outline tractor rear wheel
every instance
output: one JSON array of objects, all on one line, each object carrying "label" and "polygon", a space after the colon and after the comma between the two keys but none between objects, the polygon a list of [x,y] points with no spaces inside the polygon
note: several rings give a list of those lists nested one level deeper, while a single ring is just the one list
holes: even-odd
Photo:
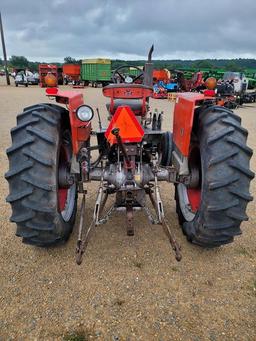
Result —
[{"label": "tractor rear wheel", "polygon": [[190,170],[194,170],[194,185],[189,188],[182,184],[175,185],[176,211],[184,233],[189,241],[198,245],[205,247],[215,247],[232,242],[235,236],[241,234],[240,226],[242,221],[247,220],[246,209],[248,202],[252,200],[249,190],[250,181],[254,178],[254,174],[249,168],[249,162],[252,155],[252,151],[246,144],[248,132],[241,125],[241,119],[230,110],[223,107],[216,106],[210,107],[199,112],[199,119],[195,129],[190,148],[189,163]]},{"label": "tractor rear wheel", "polygon": [[72,230],[76,215],[77,193],[76,183],[68,185],[60,181],[60,176],[63,180],[63,171],[67,170],[71,160],[72,152],[72,146],[70,133],[68,113],[66,109],[55,105],[43,104],[27,107],[22,113],[17,116],[17,126],[11,130],[12,142],[12,146],[6,151],[9,159],[9,170],[5,176],[9,183],[10,194],[8,195],[7,200],[12,205],[12,215],[10,220],[18,225],[16,235],[23,238],[23,242],[34,245],[43,247],[52,246],[67,240]]}]

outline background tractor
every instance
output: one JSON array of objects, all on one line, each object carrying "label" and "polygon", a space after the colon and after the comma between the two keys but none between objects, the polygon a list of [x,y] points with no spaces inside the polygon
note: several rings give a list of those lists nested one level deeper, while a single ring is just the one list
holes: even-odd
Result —
[{"label": "background tractor", "polygon": [[[247,220],[246,207],[252,198],[249,192],[249,185],[254,175],[248,165],[253,152],[246,144],[248,132],[241,125],[241,119],[230,110],[216,104],[216,98],[193,92],[180,94],[177,98],[174,111],[173,132],[162,130],[163,113],[151,113],[148,100],[153,96],[152,79],[153,64],[151,59],[153,45],[144,68],[136,77],[123,76],[121,67],[112,74],[112,83],[103,88],[103,95],[110,99],[107,105],[109,124],[106,129],[102,127],[100,115],[98,111],[99,128],[93,129],[91,121],[95,112],[90,106],[84,103],[82,93],[51,88],[46,89],[47,95],[55,98],[57,103],[65,106],[46,103],[33,105],[24,109],[17,117],[17,126],[11,130],[12,145],[7,151],[9,162],[9,171],[5,174],[9,184],[10,193],[7,198],[12,208],[11,221],[17,224],[17,236],[22,237],[24,243],[45,247],[51,246],[67,241],[73,228],[76,216],[78,192],[82,197],[79,219],[76,254],[79,265],[94,226],[107,222],[114,210],[126,211],[126,231],[128,235],[134,235],[133,219],[135,210],[143,210],[151,223],[163,225],[176,256],[177,261],[181,259],[180,248],[164,215],[164,207],[161,197],[159,182],[173,183],[175,187],[176,212],[183,231],[189,241],[203,247],[215,247],[232,242],[235,236],[241,234],[240,225],[243,220]],[[92,220],[85,213],[85,202],[87,191],[87,183],[91,181],[99,181],[99,186]],[[115,196],[114,203],[106,209],[109,196]],[[97,140],[96,146],[92,144],[91,136],[96,136]],[[98,153],[97,158],[93,160],[91,154]]]}]

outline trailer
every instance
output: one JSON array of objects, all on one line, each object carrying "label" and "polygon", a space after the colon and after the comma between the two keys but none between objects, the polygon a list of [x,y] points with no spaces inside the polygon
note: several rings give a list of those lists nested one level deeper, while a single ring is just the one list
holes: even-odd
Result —
[{"label": "trailer", "polygon": [[80,76],[81,70],[81,66],[78,64],[64,64],[63,66],[63,70],[64,84],[66,85],[70,82],[71,82],[75,85],[78,85],[80,82],[81,77]]},{"label": "trailer", "polygon": [[131,76],[138,77],[143,71],[143,67],[139,66],[135,67],[129,67],[129,73]]},{"label": "trailer", "polygon": [[111,60],[109,59],[104,59],[98,58],[96,59],[85,59],[82,61],[81,72],[81,80],[83,81],[85,86],[90,84],[94,87],[96,87],[100,84],[103,86],[108,85],[111,81]]}]

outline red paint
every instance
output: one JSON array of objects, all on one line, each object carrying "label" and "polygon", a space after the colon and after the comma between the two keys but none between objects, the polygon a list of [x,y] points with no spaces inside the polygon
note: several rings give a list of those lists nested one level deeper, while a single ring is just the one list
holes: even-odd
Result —
[{"label": "red paint", "polygon": [[69,114],[71,129],[73,150],[74,154],[77,154],[82,143],[90,138],[91,128],[91,122],[83,122],[78,119],[76,115],[76,110],[80,105],[84,104],[83,96],[81,93],[73,91],[62,91],[58,89],[55,88],[51,89],[46,89],[46,95],[51,96],[56,98],[56,102],[66,104],[69,110]]},{"label": "red paint", "polygon": [[185,79],[183,73],[178,74],[178,83],[179,83],[182,90],[185,91],[192,91],[196,89],[204,83],[203,78],[203,73],[199,71],[193,74],[191,79]]},{"label": "red paint", "polygon": [[167,91],[159,91],[158,93],[154,92],[153,94],[153,98],[156,99],[167,99],[168,97],[168,95]]},{"label": "red paint", "polygon": [[201,200],[201,189],[189,189],[188,187],[187,192],[188,198],[193,212],[199,211],[198,210],[200,206]]},{"label": "red paint", "polygon": [[118,99],[142,99],[145,97],[151,97],[153,93],[153,89],[150,87],[145,86],[140,84],[122,84],[122,82],[119,86],[119,84],[109,85],[103,88],[103,96]]},{"label": "red paint", "polygon": [[215,90],[205,89],[203,92],[205,96],[214,97],[215,97],[216,93],[215,95]]},{"label": "red paint", "polygon": [[51,95],[56,95],[58,92],[58,88],[52,87],[54,88],[47,88],[46,90],[46,94],[50,96]]},{"label": "red paint", "polygon": [[146,113],[146,101],[148,97],[152,97],[153,95],[153,89],[150,87],[140,84],[126,84],[120,83],[122,84],[115,84],[109,85],[103,88],[103,95],[111,98],[110,105],[110,113],[114,115],[114,99],[142,99],[143,101],[142,106],[142,110],[137,114],[140,115],[145,115]]},{"label": "red paint", "polygon": [[113,128],[118,128],[120,129],[119,133],[124,143],[141,142],[144,135],[144,131],[136,118],[133,112],[129,106],[119,106],[112,118],[107,130],[105,134],[106,139],[112,144],[116,143],[116,138],[111,132]]},{"label": "red paint", "polygon": [[162,81],[167,82],[169,81],[169,76],[167,70],[163,69],[162,70],[158,70],[154,69],[153,72],[153,78],[154,82]]},{"label": "red paint", "polygon": [[[68,189],[66,188],[60,188],[59,186],[58,191],[58,203],[59,211],[62,212],[65,208],[66,203],[67,199]],[[61,164],[65,164],[65,163],[70,161],[70,157],[66,146],[64,145],[66,144],[62,144],[60,148],[59,157],[59,167]]]},{"label": "red paint", "polygon": [[204,96],[204,94],[198,93],[189,92],[185,93],[182,93],[177,96],[176,102],[174,110],[173,131],[173,139],[175,144],[183,156],[187,157],[189,153],[189,149],[192,129],[193,125],[194,117],[194,111],[196,106],[200,104],[205,100],[210,99],[212,100],[212,97]]},{"label": "red paint", "polygon": [[80,76],[80,68],[81,68],[79,64],[64,64],[63,67],[63,72],[65,75],[76,76]]},{"label": "red paint", "polygon": [[58,195],[59,207],[59,211],[61,212],[65,209],[65,205],[66,205],[68,189],[64,189],[60,188],[58,190]]}]

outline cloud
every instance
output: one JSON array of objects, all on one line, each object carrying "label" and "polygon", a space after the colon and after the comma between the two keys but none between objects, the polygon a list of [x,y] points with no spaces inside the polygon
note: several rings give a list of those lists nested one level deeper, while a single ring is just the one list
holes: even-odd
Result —
[{"label": "cloud", "polygon": [[143,1],[131,0],[97,0],[91,1],[77,0],[72,2],[68,0],[54,0],[50,1],[42,0],[1,0],[1,8],[8,55],[23,55],[30,59],[50,61],[60,60],[69,55],[76,58],[97,57],[123,58],[128,59],[145,58],[150,44],[155,43],[155,58],[177,58],[188,59],[203,58],[256,57],[256,47],[253,36],[256,29],[256,0],[245,0],[241,2],[230,0],[216,0],[212,2],[196,0],[164,0],[158,1],[147,0]]}]

